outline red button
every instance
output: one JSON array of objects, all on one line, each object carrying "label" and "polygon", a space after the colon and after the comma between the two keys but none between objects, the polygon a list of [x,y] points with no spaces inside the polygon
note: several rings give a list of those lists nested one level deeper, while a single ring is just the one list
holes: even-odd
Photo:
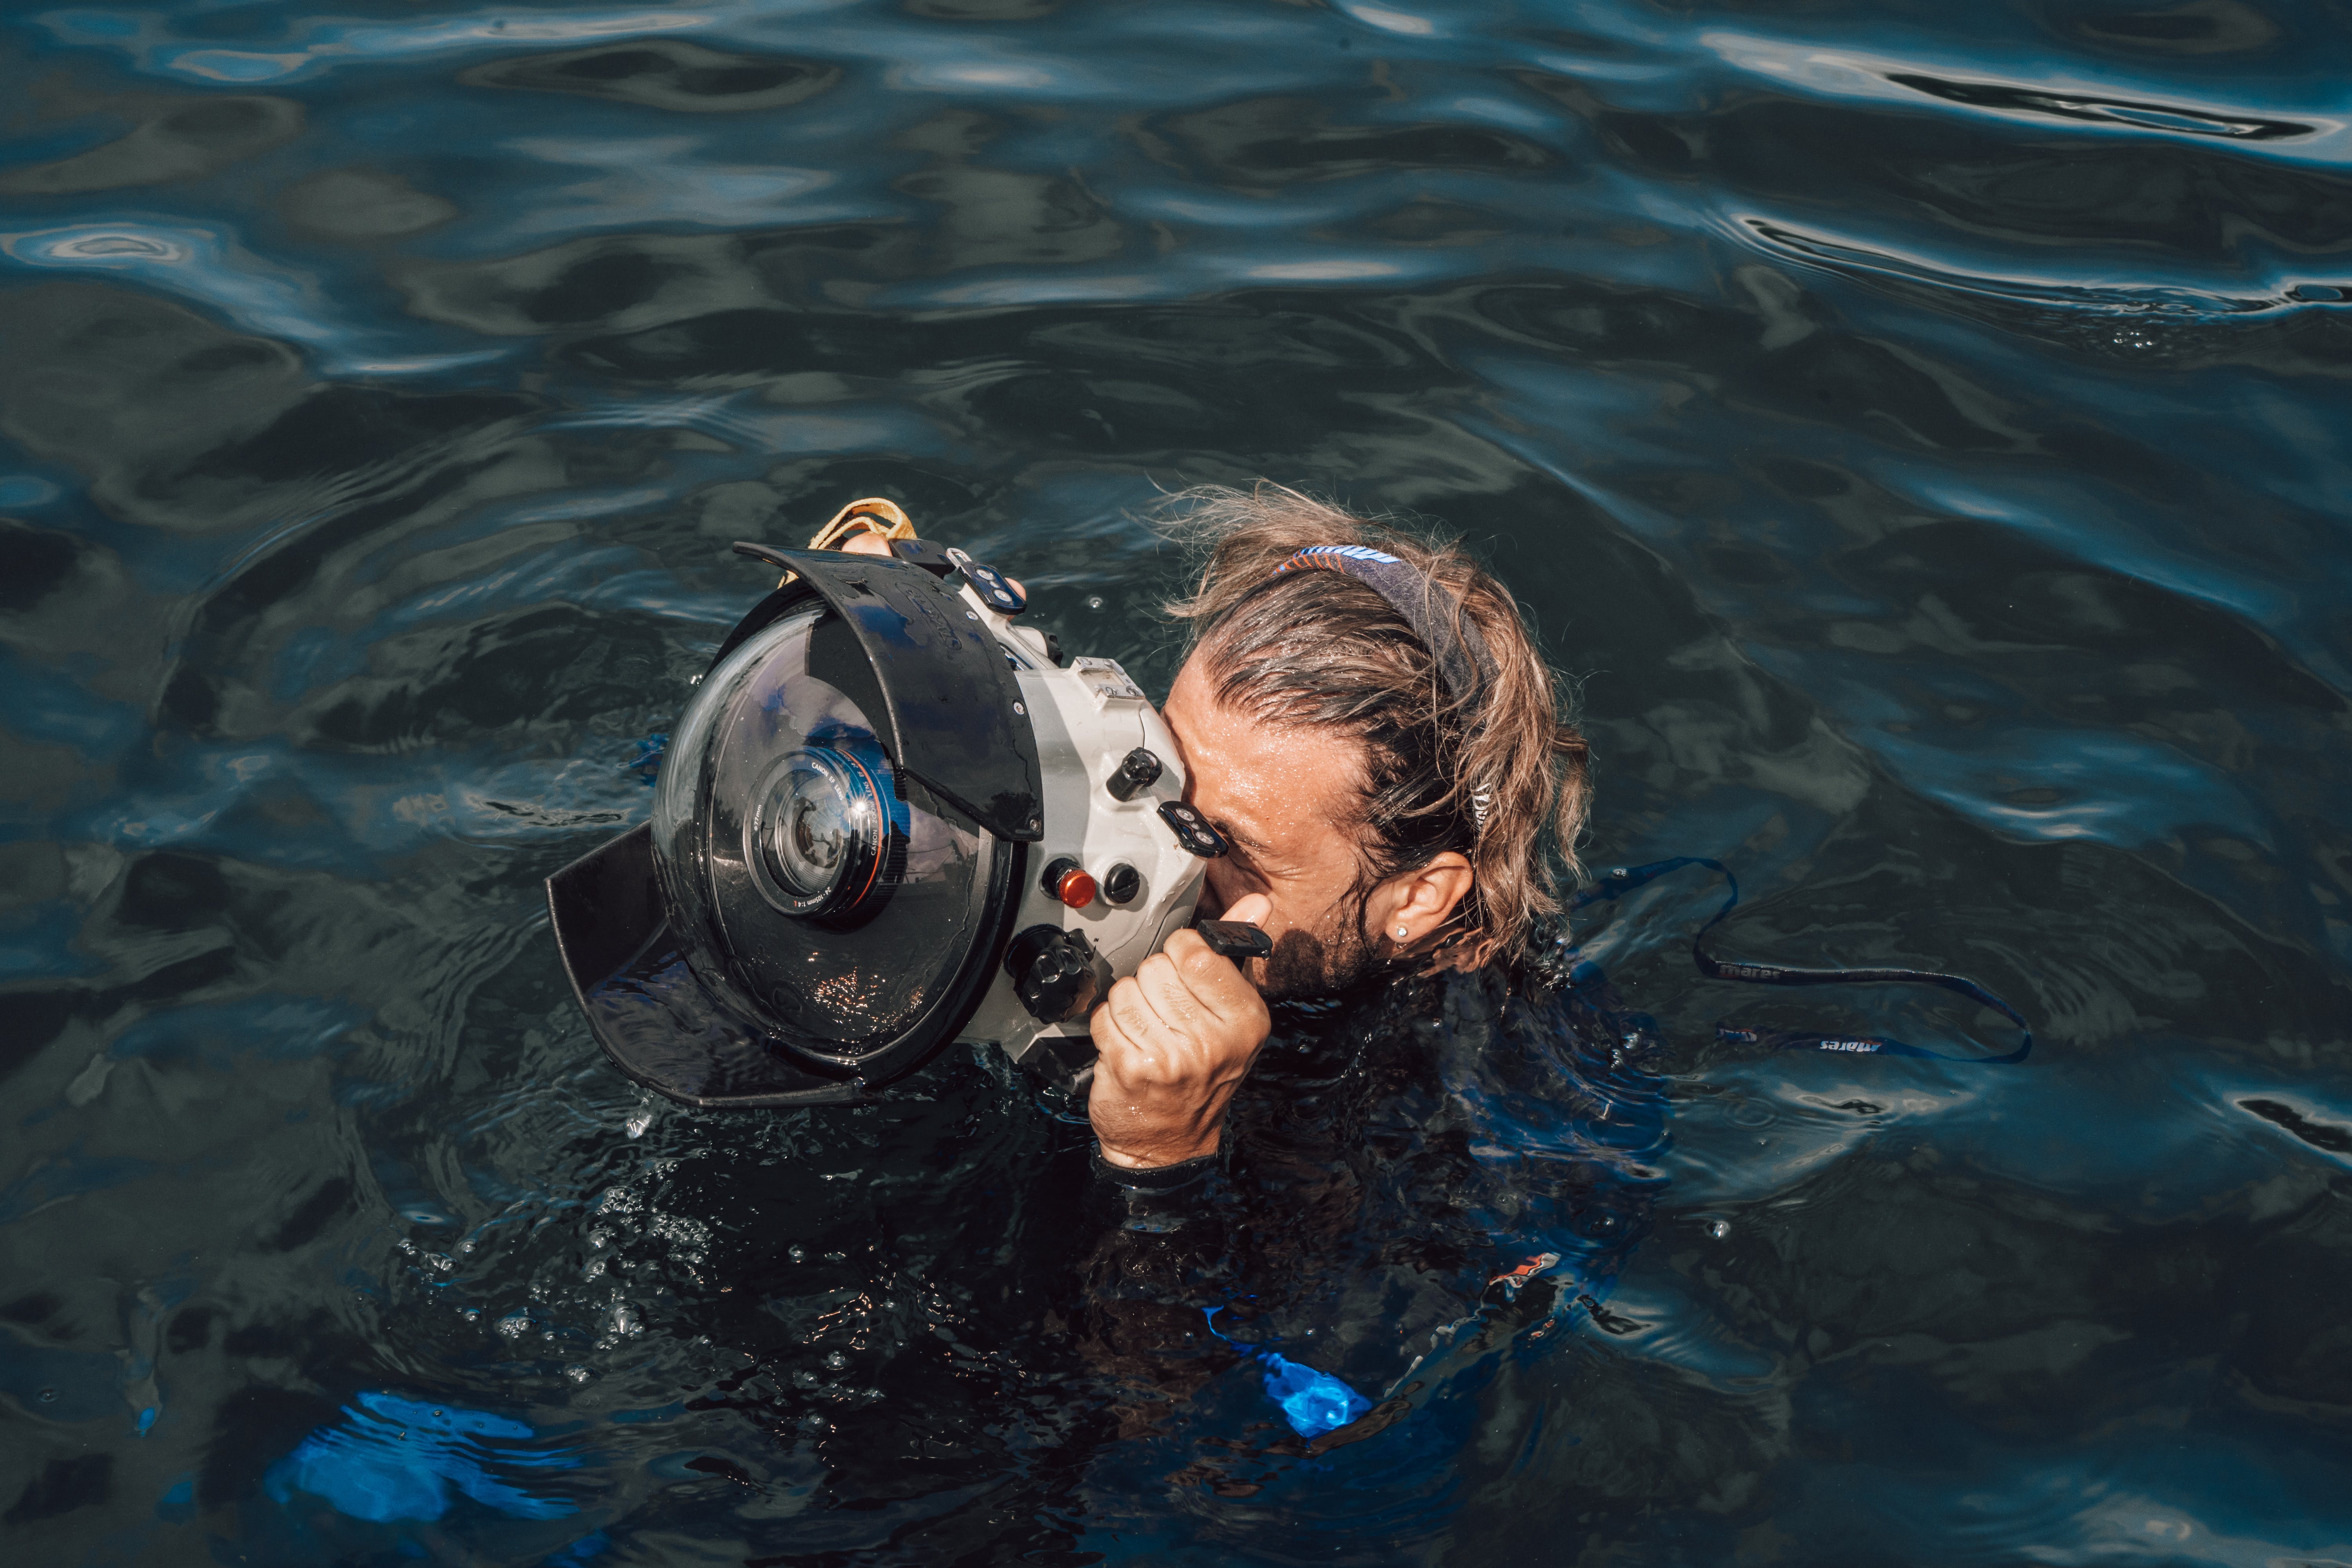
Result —
[{"label": "red button", "polygon": [[1097,897],[1097,889],[1096,879],[1084,869],[1075,868],[1062,874],[1053,888],[1054,896],[1071,908],[1083,909],[1091,904]]}]

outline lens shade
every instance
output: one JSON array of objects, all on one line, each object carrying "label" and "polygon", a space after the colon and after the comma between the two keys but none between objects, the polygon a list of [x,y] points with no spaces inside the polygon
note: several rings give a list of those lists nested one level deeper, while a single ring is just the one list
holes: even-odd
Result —
[{"label": "lens shade", "polygon": [[714,671],[747,640],[817,595],[851,628],[852,637],[835,647],[845,655],[814,671],[860,704],[900,775],[915,778],[958,814],[996,838],[1028,844],[1042,837],[1042,781],[1035,741],[1002,644],[982,625],[980,613],[919,566],[829,552],[784,552],[739,541],[735,548],[794,571],[798,580],[771,595],[742,618],[713,659]]},{"label": "lens shade", "polygon": [[615,1065],[638,1082],[682,1103],[714,1108],[751,1109],[856,1101],[864,1094],[861,1079],[816,1068],[775,1047],[763,1033],[722,1006],[683,960],[665,915],[647,822],[612,839],[551,876],[546,884],[552,927],[567,974],[592,1030]]}]

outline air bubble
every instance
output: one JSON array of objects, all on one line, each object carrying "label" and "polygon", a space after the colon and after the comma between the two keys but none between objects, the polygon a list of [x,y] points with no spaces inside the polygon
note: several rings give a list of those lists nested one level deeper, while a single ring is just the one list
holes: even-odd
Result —
[{"label": "air bubble", "polygon": [[499,1320],[495,1326],[498,1332],[508,1339],[516,1339],[528,1331],[530,1322],[527,1314],[517,1312]]},{"label": "air bubble", "polygon": [[795,1263],[804,1262],[806,1254],[803,1247],[798,1245],[788,1247],[787,1256],[790,1260]]},{"label": "air bubble", "polygon": [[653,1112],[649,1110],[645,1110],[633,1114],[625,1121],[624,1126],[627,1136],[633,1140],[641,1137],[649,1127],[653,1119]]},{"label": "air bubble", "polygon": [[574,1384],[584,1384],[592,1375],[591,1370],[586,1366],[574,1364],[563,1369],[563,1375]]},{"label": "air bubble", "polygon": [[1105,599],[1099,595],[1089,595],[1085,600],[1086,607],[1090,610],[1101,610],[1105,605]]},{"label": "air bubble", "polygon": [[1706,1221],[1704,1227],[1706,1235],[1713,1239],[1719,1240],[1725,1239],[1730,1234],[1731,1226],[1726,1219],[1716,1218]]},{"label": "air bubble", "polygon": [[847,1366],[847,1358],[843,1352],[836,1350],[828,1353],[824,1358],[824,1363],[830,1370],[840,1371]]},{"label": "air bubble", "polygon": [[633,1306],[625,1302],[614,1304],[610,1321],[611,1332],[632,1335],[643,1332],[641,1317]]}]

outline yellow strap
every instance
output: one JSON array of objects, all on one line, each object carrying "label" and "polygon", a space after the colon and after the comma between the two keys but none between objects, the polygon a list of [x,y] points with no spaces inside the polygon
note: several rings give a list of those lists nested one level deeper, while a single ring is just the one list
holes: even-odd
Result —
[{"label": "yellow strap", "polygon": [[[917,538],[915,527],[901,507],[884,498],[865,498],[849,503],[811,538],[807,549],[815,550],[838,548],[844,541],[857,532],[874,533],[887,541]],[[780,588],[792,583],[797,574],[788,571],[779,584]]]}]

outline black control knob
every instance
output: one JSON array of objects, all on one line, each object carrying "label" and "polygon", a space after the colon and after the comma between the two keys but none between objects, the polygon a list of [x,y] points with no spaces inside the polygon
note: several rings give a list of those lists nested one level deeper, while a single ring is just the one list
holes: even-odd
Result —
[{"label": "black control knob", "polygon": [[1084,1016],[1098,998],[1100,989],[1094,952],[1083,932],[1042,925],[1028,928],[1014,938],[1008,950],[1005,967],[1014,976],[1016,994],[1032,1016],[1044,1023],[1063,1023]]},{"label": "black control knob", "polygon": [[1112,866],[1100,879],[1100,895],[1112,905],[1124,905],[1132,901],[1140,891],[1141,879],[1139,871],[1131,865],[1123,862]]},{"label": "black control knob", "polygon": [[1107,786],[1111,795],[1121,802],[1128,801],[1160,779],[1165,770],[1161,760],[1149,749],[1139,747],[1129,752],[1109,777]]}]

